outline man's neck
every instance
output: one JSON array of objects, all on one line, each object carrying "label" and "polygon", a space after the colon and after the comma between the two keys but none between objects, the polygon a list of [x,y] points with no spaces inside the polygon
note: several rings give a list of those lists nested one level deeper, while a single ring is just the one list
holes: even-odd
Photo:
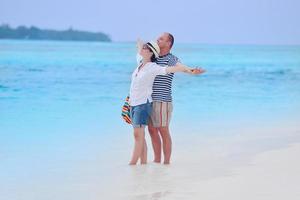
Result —
[{"label": "man's neck", "polygon": [[160,52],[160,56],[164,56],[170,53],[170,49],[161,49]]}]

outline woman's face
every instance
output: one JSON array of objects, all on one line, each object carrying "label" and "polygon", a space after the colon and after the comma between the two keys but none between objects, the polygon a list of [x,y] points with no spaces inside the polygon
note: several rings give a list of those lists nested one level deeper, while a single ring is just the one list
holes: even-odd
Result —
[{"label": "woman's face", "polygon": [[153,53],[152,51],[151,53],[150,47],[149,49],[148,45],[144,44],[142,48],[141,53],[140,53],[142,57],[146,59],[150,59],[152,57]]}]

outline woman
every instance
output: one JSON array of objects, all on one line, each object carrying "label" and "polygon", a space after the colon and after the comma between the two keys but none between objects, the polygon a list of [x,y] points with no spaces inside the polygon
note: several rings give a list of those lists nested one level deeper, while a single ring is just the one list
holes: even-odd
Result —
[{"label": "woman", "polygon": [[137,164],[139,158],[142,165],[147,163],[147,147],[145,139],[145,127],[148,123],[152,108],[152,100],[151,96],[153,83],[156,75],[163,75],[169,73],[182,72],[186,72],[193,73],[193,69],[190,68],[181,64],[177,64],[176,66],[167,67],[163,67],[158,65],[154,62],[159,55],[160,50],[158,45],[154,42],[148,42],[142,46],[142,48],[138,51],[142,58],[140,65],[135,69],[132,75],[130,90],[130,101],[131,109],[130,111],[132,124],[134,131],[135,144],[131,160],[129,164],[133,165]]}]

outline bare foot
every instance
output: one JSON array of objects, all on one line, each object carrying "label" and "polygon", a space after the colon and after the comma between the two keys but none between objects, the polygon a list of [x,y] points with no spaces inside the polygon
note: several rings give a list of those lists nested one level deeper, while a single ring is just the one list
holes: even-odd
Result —
[{"label": "bare foot", "polygon": [[146,162],[141,162],[141,165],[146,165],[148,163]]}]

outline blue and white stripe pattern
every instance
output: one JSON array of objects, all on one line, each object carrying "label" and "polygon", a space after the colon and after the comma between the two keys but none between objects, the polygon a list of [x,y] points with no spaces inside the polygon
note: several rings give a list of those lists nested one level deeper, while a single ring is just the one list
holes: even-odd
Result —
[{"label": "blue and white stripe pattern", "polygon": [[[154,81],[153,86],[153,90],[152,97],[153,101],[164,102],[172,102],[172,82],[174,74],[175,73],[169,73],[171,74],[163,75],[157,75]],[[157,59],[156,63],[161,66],[175,66],[177,62],[180,62],[178,58],[170,53],[167,54],[158,58]]]}]

